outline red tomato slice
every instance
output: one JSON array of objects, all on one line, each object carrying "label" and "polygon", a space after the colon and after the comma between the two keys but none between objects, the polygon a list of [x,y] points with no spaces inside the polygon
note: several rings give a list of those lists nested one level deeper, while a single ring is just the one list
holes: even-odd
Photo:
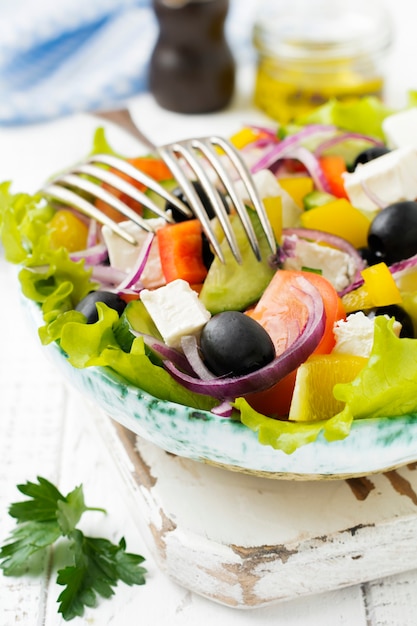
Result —
[{"label": "red tomato slice", "polygon": [[[323,354],[330,353],[335,344],[333,328],[335,322],[346,317],[342,302],[336,291],[329,281],[320,275],[310,272],[302,272],[278,270],[270,284],[254,309],[247,313],[262,325],[272,337],[278,355],[282,353],[294,340],[298,333],[298,328],[304,326],[308,313],[301,303],[295,305],[290,288],[295,277],[301,275],[314,285],[318,290],[323,300],[326,314],[326,322],[323,337],[313,354]],[[295,381],[296,369],[270,389],[246,396],[248,403],[260,413],[274,417],[283,417],[288,415]]]}]

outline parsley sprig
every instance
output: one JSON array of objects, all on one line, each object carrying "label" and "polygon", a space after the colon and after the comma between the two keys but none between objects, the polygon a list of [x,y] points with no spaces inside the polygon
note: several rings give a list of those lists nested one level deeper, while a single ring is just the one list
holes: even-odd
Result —
[{"label": "parsley sprig", "polygon": [[20,575],[27,567],[30,557],[49,547],[62,537],[67,538],[73,557],[73,563],[58,571],[57,583],[65,587],[58,598],[59,606],[58,610],[66,621],[78,616],[82,616],[85,607],[94,607],[97,603],[97,596],[108,598],[114,594],[114,588],[120,580],[129,585],[145,583],[146,569],[140,565],[145,560],[142,556],[126,552],[126,544],[123,537],[116,545],[106,539],[85,536],[77,526],[83,513],[87,511],[105,511],[104,509],[86,506],[82,486],[77,487],[65,496],[50,482],[45,478],[37,477],[37,482],[29,482],[17,486],[18,490],[30,499],[10,505],[9,514],[16,519],[16,528],[12,531],[9,542],[0,548],[0,567],[7,576]]}]

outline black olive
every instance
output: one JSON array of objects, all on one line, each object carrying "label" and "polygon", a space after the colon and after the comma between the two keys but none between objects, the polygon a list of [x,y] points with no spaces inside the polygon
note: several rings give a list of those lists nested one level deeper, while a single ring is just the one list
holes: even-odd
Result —
[{"label": "black olive", "polygon": [[217,375],[241,376],[261,368],[275,358],[275,350],[272,340],[269,335],[259,323],[243,313],[236,311],[226,311],[213,316],[204,327],[201,334],[200,345],[203,358],[210,370]]},{"label": "black olive", "polygon": [[362,258],[366,263],[367,266],[371,266],[381,262],[383,260],[380,255],[376,254],[371,250],[367,247],[363,247],[358,249],[358,252]]},{"label": "black olive", "polygon": [[[212,205],[205,191],[200,182],[196,181],[191,181],[208,215],[209,219],[211,219],[215,216]],[[190,219],[180,211],[171,202],[167,202],[165,206],[165,210],[170,210],[175,221],[180,222]],[[190,206],[184,195],[184,193],[181,188],[177,188],[172,191],[172,194],[183,202],[186,206]],[[227,212],[229,212],[228,204],[224,195],[219,191],[220,197]]]},{"label": "black olive", "polygon": [[372,221],[368,234],[368,245],[372,252],[381,257],[381,261],[385,262],[389,265],[396,262],[410,257],[417,253],[417,202],[413,201],[403,201],[388,206],[380,211]]},{"label": "black olive", "polygon": [[117,311],[120,315],[126,306],[126,302],[116,293],[100,290],[88,293],[74,308],[85,315],[88,324],[98,322],[98,314],[96,306],[96,302],[102,302],[111,308]]},{"label": "black olive", "polygon": [[374,146],[369,148],[368,148],[363,151],[357,155],[352,165],[352,171],[354,171],[357,165],[367,163],[386,154],[390,152],[390,150],[383,146]]},{"label": "black olive", "polygon": [[202,234],[202,258],[204,266],[208,269],[209,269],[214,259],[214,255],[212,251],[211,244],[210,244],[208,239],[204,232]]},{"label": "black olive", "polygon": [[415,334],[412,320],[409,314],[401,307],[397,305],[389,305],[385,306],[377,307],[366,313],[369,317],[373,318],[377,315],[387,315],[390,317],[394,317],[402,326],[400,334],[400,337],[414,338]]}]

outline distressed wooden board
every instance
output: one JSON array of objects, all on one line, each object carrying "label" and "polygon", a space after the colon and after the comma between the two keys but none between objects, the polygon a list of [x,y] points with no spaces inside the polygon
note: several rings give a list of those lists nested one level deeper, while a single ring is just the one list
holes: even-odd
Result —
[{"label": "distressed wooden board", "polygon": [[171,455],[134,435],[92,408],[99,428],[132,493],[131,508],[161,569],[173,580],[186,588],[227,606],[238,608],[253,608],[377,579],[417,568],[415,541],[417,530],[417,469],[415,465],[370,477],[340,481],[296,482],[271,480],[238,474]]}]

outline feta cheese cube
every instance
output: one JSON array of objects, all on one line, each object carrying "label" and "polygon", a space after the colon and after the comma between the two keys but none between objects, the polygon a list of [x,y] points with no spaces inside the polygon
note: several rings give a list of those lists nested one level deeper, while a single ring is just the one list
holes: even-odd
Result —
[{"label": "feta cheese cube", "polygon": [[300,270],[304,267],[314,270],[320,270],[323,276],[334,286],[337,291],[340,291],[350,284],[354,276],[356,270],[354,262],[350,255],[342,251],[298,238],[293,236],[286,238],[294,242],[295,246],[293,251],[294,255],[286,258],[284,262],[284,269],[293,270]]},{"label": "feta cheese cube", "polygon": [[382,126],[388,146],[392,148],[407,147],[407,146],[417,148],[417,107],[413,107],[388,116],[382,123]]},{"label": "feta cheese cube", "polygon": [[358,165],[354,172],[344,174],[344,185],[350,201],[356,208],[367,210],[374,210],[382,208],[369,196],[372,195],[381,201],[383,207],[396,202],[406,200],[413,200],[417,198],[417,148],[409,147],[402,147],[394,150],[370,162]]},{"label": "feta cheese cube", "polygon": [[[138,246],[133,246],[116,234],[108,226],[103,226],[102,231],[103,237],[108,250],[110,265],[115,268],[128,272],[130,272],[134,266],[140,250],[140,246],[149,234],[132,221],[120,222],[121,227],[133,236],[138,243]],[[156,288],[165,284],[165,278],[162,270],[157,239],[155,238],[152,244],[146,265],[142,274],[141,279],[142,284],[147,288]],[[152,218],[148,220],[155,231],[167,224],[163,218]]]},{"label": "feta cheese cube", "polygon": [[348,354],[368,358],[372,349],[374,330],[374,321],[361,311],[349,315],[346,320],[339,320],[334,326],[333,330],[336,340],[336,344],[332,352],[342,354]]},{"label": "feta cheese cube", "polygon": [[140,296],[143,303],[167,345],[176,348],[180,347],[182,337],[186,335],[196,335],[208,321],[211,316],[200,300],[197,293],[191,288],[187,282],[181,279],[177,279],[155,290],[142,290]]},{"label": "feta cheese cube", "polygon": [[[336,339],[336,343],[332,353],[347,354],[369,358],[373,346],[374,328],[374,319],[367,316],[361,311],[351,314],[347,316],[346,320],[339,320],[334,326],[333,331]],[[394,332],[399,336],[401,329],[401,324],[396,321],[393,327]]]}]

